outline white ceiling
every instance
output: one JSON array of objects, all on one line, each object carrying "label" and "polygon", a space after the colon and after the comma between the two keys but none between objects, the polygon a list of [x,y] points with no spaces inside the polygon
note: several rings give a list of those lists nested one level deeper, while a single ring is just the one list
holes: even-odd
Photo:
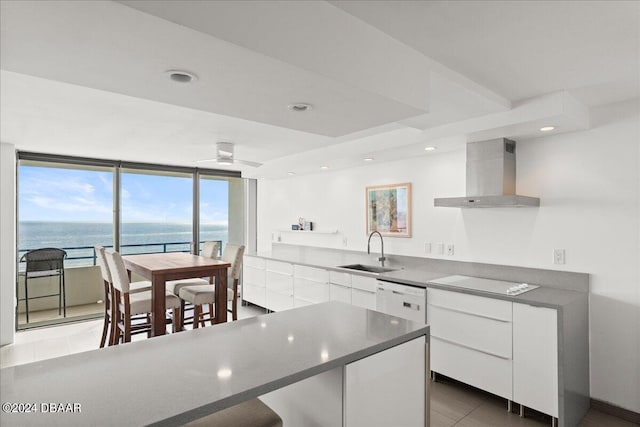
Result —
[{"label": "white ceiling", "polygon": [[[317,172],[321,163],[338,169],[362,164],[362,157],[373,156],[379,161],[425,154],[424,145],[437,145],[441,151],[458,148],[467,141],[497,134],[514,138],[530,138],[541,124],[554,123],[560,132],[588,127],[587,107],[640,96],[640,2],[545,2],[315,1],[293,2],[267,1],[59,1],[2,1],[0,13],[0,139],[24,150],[157,163],[217,167],[215,163],[195,163],[199,159],[213,158],[215,141],[235,141],[237,158],[266,163],[260,168],[230,166],[248,176],[282,177],[290,170],[300,174]],[[194,72],[200,79],[189,85],[170,81],[164,71],[177,68]],[[305,113],[290,112],[286,105],[297,102],[311,103],[314,109]]]}]

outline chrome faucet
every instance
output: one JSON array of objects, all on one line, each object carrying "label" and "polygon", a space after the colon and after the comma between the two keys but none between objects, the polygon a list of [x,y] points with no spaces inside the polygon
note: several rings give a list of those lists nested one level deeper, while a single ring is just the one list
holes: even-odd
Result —
[{"label": "chrome faucet", "polygon": [[386,259],[384,255],[384,244],[383,237],[380,232],[379,233],[377,230],[370,233],[368,240],[367,253],[370,254],[370,243],[371,239],[374,234],[378,234],[380,238],[381,242],[381,255],[378,259],[378,261],[380,261],[382,267],[384,267],[384,263]]}]

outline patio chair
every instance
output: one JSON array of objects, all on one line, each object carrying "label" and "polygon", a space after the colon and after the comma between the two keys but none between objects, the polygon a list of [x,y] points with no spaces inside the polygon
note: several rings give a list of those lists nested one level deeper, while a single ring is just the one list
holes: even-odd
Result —
[{"label": "patio chair", "polygon": [[[25,298],[20,300],[25,300],[26,322],[29,323],[29,300],[43,298],[58,296],[58,316],[62,312],[64,317],[66,317],[66,299],[65,284],[64,261],[67,254],[64,250],[56,248],[42,248],[27,252],[20,258],[20,262],[26,262],[25,271],[18,274],[24,276]],[[33,296],[29,297],[29,280],[58,276],[58,293]]]}]

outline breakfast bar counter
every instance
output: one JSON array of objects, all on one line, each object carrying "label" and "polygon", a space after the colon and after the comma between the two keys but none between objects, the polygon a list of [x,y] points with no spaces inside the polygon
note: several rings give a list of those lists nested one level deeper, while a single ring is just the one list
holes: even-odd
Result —
[{"label": "breakfast bar counter", "polygon": [[0,422],[4,426],[53,425],[109,425],[130,426],[153,425],[179,425],[259,396],[288,422],[303,422],[306,414],[296,413],[296,405],[289,405],[288,399],[299,399],[307,393],[305,400],[313,403],[323,425],[329,418],[343,425],[354,425],[377,411],[362,415],[360,409],[367,406],[395,415],[377,401],[363,399],[385,399],[384,388],[397,397],[399,389],[406,400],[397,409],[420,421],[413,425],[427,425],[427,387],[429,326],[337,302],[328,302],[314,305],[98,350],[2,369],[0,376],[3,411]]}]

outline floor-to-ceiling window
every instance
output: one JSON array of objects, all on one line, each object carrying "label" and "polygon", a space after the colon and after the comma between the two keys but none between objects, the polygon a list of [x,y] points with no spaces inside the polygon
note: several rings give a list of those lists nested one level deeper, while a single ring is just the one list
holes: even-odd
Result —
[{"label": "floor-to-ceiling window", "polygon": [[141,169],[122,169],[120,179],[120,248],[122,254],[165,252],[190,252],[193,240],[193,174],[174,172],[156,171]]},{"label": "floor-to-ceiling window", "polygon": [[202,174],[199,181],[199,225],[199,241],[221,241],[221,252],[227,243],[244,244],[244,220],[245,216],[244,209],[244,181],[239,178],[225,178]]},{"label": "floor-to-ceiling window", "polygon": [[[63,249],[67,254],[65,265],[67,316],[58,315],[58,297],[49,297],[30,304],[30,312],[40,312],[31,316],[29,324],[24,321],[24,279],[19,280],[17,292],[20,301],[17,311],[19,329],[57,322],[102,315],[104,295],[102,282],[93,247],[97,245],[114,248],[124,254],[167,252],[196,250],[206,240],[219,240],[222,249],[227,242],[244,244],[244,181],[237,172],[132,163],[31,153],[18,153],[18,257],[30,250],[51,247]],[[45,295],[55,287],[54,279],[37,279],[45,284],[37,291]],[[40,285],[35,282],[29,282],[30,297],[38,294],[31,287]],[[18,271],[24,271],[24,263],[20,263]]]},{"label": "floor-to-ceiling window", "polygon": [[[21,161],[18,168],[18,245],[19,269],[17,292],[18,299],[17,314],[17,324],[19,328],[90,316],[100,312],[101,301],[104,297],[100,290],[84,284],[93,281],[93,272],[82,267],[95,265],[94,245],[113,246],[114,227],[113,218],[113,167],[80,165],[31,161]],[[65,268],[77,267],[70,270],[65,269],[65,279],[63,309],[60,309],[60,279],[56,276],[39,277],[28,280],[28,294],[29,322],[27,323],[27,307],[25,277],[26,261],[19,262],[28,251],[43,248],[60,248],[66,252]],[[64,305],[69,306],[65,317]]]}]

